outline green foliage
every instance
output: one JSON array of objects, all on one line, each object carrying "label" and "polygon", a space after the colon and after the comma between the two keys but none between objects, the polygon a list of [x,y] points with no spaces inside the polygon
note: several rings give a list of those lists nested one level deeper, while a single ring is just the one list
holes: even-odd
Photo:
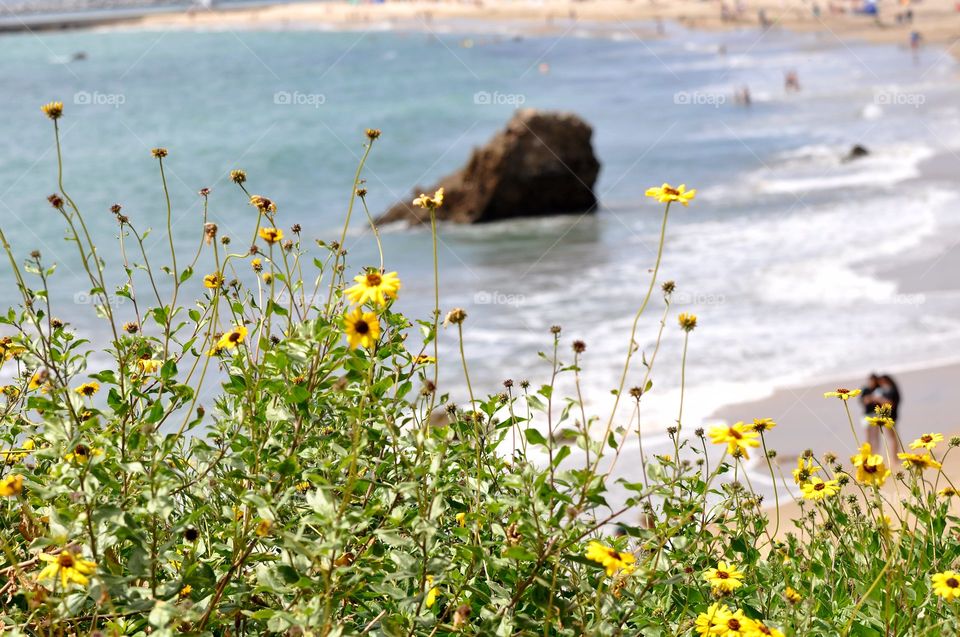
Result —
[{"label": "green foliage", "polygon": [[[870,491],[861,499],[834,498],[808,508],[784,542],[774,538],[758,497],[732,479],[743,466],[736,457],[710,467],[702,431],[689,442],[674,431],[675,455],[645,461],[645,481],[612,485],[604,469],[637,431],[587,417],[581,399],[557,396],[557,378],[581,374],[576,343],[571,361],[561,361],[559,329],[545,358],[553,370],[551,382],[532,393],[525,382],[458,408],[438,393],[433,359],[438,320],[411,322],[387,304],[366,303],[382,330],[372,346],[348,347],[342,243],[321,245],[322,257],[309,257],[295,228],[290,242],[261,243],[261,255],[227,253],[209,224],[193,261],[185,266],[171,242],[170,267],[151,268],[138,230],[117,210],[125,281],[115,293],[132,302],[138,319],[122,325],[110,305],[102,262],[73,201],[65,192],[53,199],[91,279],[91,295],[113,336],[106,345],[92,344],[52,317],[63,307],[46,292],[54,269],[35,254],[21,267],[2,238],[23,303],[1,319],[11,335],[0,343],[12,382],[3,388],[0,434],[4,458],[0,496],[0,626],[11,635],[544,635],[691,635],[696,618],[717,599],[703,573],[725,559],[745,573],[744,585],[721,601],[794,636],[956,634],[956,605],[933,599],[928,576],[956,563],[956,520],[915,472],[899,478],[909,508],[892,530],[879,522]],[[215,282],[192,307],[183,303],[202,254],[230,281]],[[624,380],[614,394],[637,413],[644,393],[652,390],[653,351],[639,389],[625,391]],[[593,539],[602,539],[624,567],[608,573],[585,549]],[[271,201],[254,197],[256,230],[276,224]],[[628,493],[625,506],[612,510],[607,503],[610,485]],[[239,283],[251,264],[260,259],[256,286]],[[63,586],[64,555],[76,579]],[[91,397],[74,391],[86,382],[98,385]],[[803,597],[793,604],[783,595],[789,585]],[[245,175],[233,179],[249,200]],[[607,539],[617,523],[623,537]],[[368,134],[368,154],[379,132]],[[154,150],[161,169],[166,153]]]}]

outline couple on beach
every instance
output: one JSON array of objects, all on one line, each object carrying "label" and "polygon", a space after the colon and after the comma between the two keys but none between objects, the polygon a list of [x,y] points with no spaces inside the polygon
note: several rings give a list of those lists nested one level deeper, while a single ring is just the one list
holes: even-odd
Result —
[{"label": "couple on beach", "polygon": [[[894,456],[900,451],[897,436],[893,428],[898,421],[898,411],[901,400],[899,388],[890,375],[871,373],[861,391],[860,400],[864,410],[864,421],[867,431],[867,440],[873,449],[880,449],[880,430],[882,429],[886,432],[889,453]],[[882,405],[890,406],[890,418],[893,422],[893,426],[889,427],[872,426],[871,420],[875,415],[875,408]]]}]

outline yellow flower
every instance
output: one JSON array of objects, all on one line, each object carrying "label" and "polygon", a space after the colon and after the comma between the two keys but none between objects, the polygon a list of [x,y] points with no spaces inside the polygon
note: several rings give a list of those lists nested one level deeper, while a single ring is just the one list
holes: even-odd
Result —
[{"label": "yellow flower", "polygon": [[742,579],[745,575],[734,566],[730,565],[721,560],[715,568],[708,569],[703,576],[706,581],[711,585],[714,590],[725,593],[729,593],[743,585]]},{"label": "yellow flower", "polygon": [[137,362],[137,366],[140,372],[146,374],[156,373],[162,366],[162,361],[153,359],[139,359]]},{"label": "yellow flower", "polygon": [[813,458],[807,458],[799,457],[797,463],[797,467],[792,473],[796,484],[801,485],[809,479],[812,475],[820,470],[820,468],[814,464]]},{"label": "yellow flower", "polygon": [[723,637],[745,637],[754,629],[755,622],[744,615],[742,610],[738,609],[724,617],[717,630],[717,634]]},{"label": "yellow flower", "polygon": [[263,213],[274,213],[278,210],[276,204],[271,200],[260,195],[252,195],[250,198],[250,203]]},{"label": "yellow flower", "polygon": [[801,485],[802,495],[804,499],[813,500],[822,500],[828,497],[836,495],[839,491],[838,480],[832,480],[824,481],[817,477],[812,477],[809,481]]},{"label": "yellow flower", "polygon": [[787,601],[792,604],[797,604],[803,599],[800,593],[788,585],[784,591],[784,595]]},{"label": "yellow flower", "polygon": [[952,570],[948,570],[943,572],[932,575],[931,579],[933,591],[937,596],[941,597],[946,601],[951,602],[960,597],[960,574]]},{"label": "yellow flower", "polygon": [[759,434],[754,431],[747,430],[743,422],[738,422],[731,426],[719,425],[711,427],[709,434],[712,443],[717,444],[727,444],[727,452],[734,456],[738,450],[744,459],[749,459],[748,449],[759,447],[760,444],[758,440]]},{"label": "yellow flower", "polygon": [[221,287],[224,281],[224,278],[221,273],[215,271],[214,273],[206,275],[203,280],[204,286],[210,289],[217,289]]},{"label": "yellow flower", "polygon": [[251,261],[251,265],[252,269],[256,272],[260,272],[262,269],[262,261],[260,258],[256,258]]},{"label": "yellow flower", "polygon": [[35,390],[44,386],[49,376],[49,372],[43,368],[34,373],[29,382],[28,387],[29,390]]},{"label": "yellow flower", "polygon": [[18,474],[12,474],[0,479],[0,497],[14,497],[18,495],[22,492],[23,484],[23,476]]},{"label": "yellow flower", "polygon": [[423,194],[413,200],[413,205],[425,209],[434,211],[442,206],[444,198],[444,188],[440,187],[435,193],[433,197]]},{"label": "yellow flower", "polygon": [[680,313],[678,317],[678,323],[684,331],[689,333],[697,327],[697,316],[693,314]]},{"label": "yellow flower", "polygon": [[687,207],[690,201],[694,199],[697,191],[694,189],[687,191],[684,183],[675,188],[666,183],[659,187],[651,187],[646,190],[646,196],[657,199],[661,203],[678,202]]},{"label": "yellow flower", "polygon": [[214,348],[219,351],[233,349],[243,342],[248,333],[246,326],[238,325],[228,332],[222,335]]},{"label": "yellow flower", "polygon": [[760,419],[754,419],[752,429],[757,432],[761,432],[770,430],[776,427],[776,423],[773,419],[767,418]]},{"label": "yellow flower", "polygon": [[862,483],[871,485],[882,486],[887,478],[891,473],[884,463],[883,457],[877,454],[873,454],[870,443],[865,443],[861,446],[859,454],[851,457],[851,461],[857,469],[857,480]]},{"label": "yellow flower", "polygon": [[53,101],[41,106],[41,110],[46,116],[52,120],[57,120],[62,116],[63,108],[63,103],[59,101]]},{"label": "yellow flower", "polygon": [[464,512],[460,512],[455,515],[455,519],[457,523],[460,527],[465,527],[466,513]]},{"label": "yellow flower", "polygon": [[258,524],[256,528],[256,535],[262,538],[268,536],[272,528],[273,524],[271,521],[265,519],[261,519]]},{"label": "yellow flower", "polygon": [[262,279],[265,284],[268,285],[272,284],[274,277],[272,273],[267,272],[262,274]]},{"label": "yellow flower", "polygon": [[424,354],[419,354],[413,357],[412,361],[414,365],[424,365],[429,364],[436,363],[436,359],[432,356]]},{"label": "yellow flower", "polygon": [[309,481],[300,481],[295,486],[297,492],[302,493],[309,491],[312,485]]},{"label": "yellow flower", "polygon": [[923,448],[931,451],[938,443],[943,441],[944,438],[942,434],[938,433],[929,433],[921,436],[909,444],[910,449],[918,449]]},{"label": "yellow flower", "polygon": [[87,576],[93,573],[97,566],[95,562],[87,560],[68,550],[64,550],[58,555],[53,555],[46,553],[40,553],[38,558],[48,564],[40,572],[37,577],[38,580],[51,579],[55,581],[59,578],[62,589],[67,589],[71,582],[85,587],[89,581]]},{"label": "yellow flower", "polygon": [[935,460],[930,454],[898,453],[898,458],[904,461],[902,465],[906,468],[915,468],[919,470],[930,468],[939,469],[942,467],[941,463]]},{"label": "yellow flower", "polygon": [[957,489],[951,486],[948,486],[938,491],[938,495],[942,497],[952,497],[958,495]]},{"label": "yellow flower", "polygon": [[284,236],[282,230],[277,228],[260,228],[259,232],[259,236],[267,242],[267,243],[272,244],[282,240]]},{"label": "yellow flower", "polygon": [[426,575],[426,582],[428,589],[424,603],[427,608],[432,607],[436,601],[439,591],[438,587],[433,586],[434,579],[432,575]]},{"label": "yellow flower", "polygon": [[600,564],[605,567],[607,576],[612,576],[619,570],[631,571],[634,569],[635,555],[628,553],[623,553],[608,547],[597,541],[590,541],[585,554],[586,558]]},{"label": "yellow flower", "polygon": [[0,358],[4,361],[10,360],[12,358],[20,356],[26,352],[26,348],[16,343],[9,337],[0,338]]},{"label": "yellow flower", "polygon": [[381,330],[379,320],[374,312],[364,312],[358,307],[351,312],[345,315],[345,326],[344,331],[351,349],[359,347],[370,348],[377,342]]},{"label": "yellow flower", "polygon": [[828,398],[834,397],[839,398],[844,401],[860,396],[861,390],[857,389],[852,390],[844,388],[839,388],[832,392],[825,392],[823,397]]},{"label": "yellow flower", "polygon": [[695,622],[695,629],[697,633],[703,637],[722,634],[726,631],[727,621],[732,615],[730,608],[726,605],[722,605],[718,603],[714,603],[706,611],[698,615]]},{"label": "yellow flower", "polygon": [[397,272],[382,273],[372,270],[363,275],[359,275],[354,278],[356,284],[345,291],[345,295],[351,302],[361,305],[367,301],[372,301],[381,306],[387,304],[387,299],[395,299],[401,286]]},{"label": "yellow flower", "polygon": [[784,633],[778,629],[767,625],[757,620],[753,620],[750,627],[745,634],[746,637],[764,637],[768,636],[773,637],[784,637]]},{"label": "yellow flower", "polygon": [[189,597],[192,591],[192,585],[187,584],[179,591],[178,596],[181,599]]},{"label": "yellow flower", "polygon": [[65,454],[64,459],[69,462],[75,461],[79,464],[85,464],[93,457],[103,455],[103,449],[91,449],[83,444],[78,444],[71,453]]},{"label": "yellow flower", "polygon": [[99,391],[100,385],[94,381],[83,384],[79,387],[74,390],[77,393],[82,395],[86,397],[91,397]]}]

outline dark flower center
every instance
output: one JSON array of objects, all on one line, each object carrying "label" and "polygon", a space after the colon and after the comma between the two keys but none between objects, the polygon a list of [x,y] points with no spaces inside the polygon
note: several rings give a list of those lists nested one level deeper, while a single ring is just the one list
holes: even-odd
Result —
[{"label": "dark flower center", "polygon": [[729,574],[728,573],[724,571],[718,570],[716,573],[716,577],[720,578],[721,579],[725,579],[729,578]]},{"label": "dark flower center", "polygon": [[367,334],[370,330],[369,326],[365,321],[361,320],[356,323],[354,328],[357,333],[362,335],[363,334]]},{"label": "dark flower center", "polygon": [[366,274],[366,281],[367,285],[371,287],[375,287],[380,285],[382,281],[380,274],[373,272]]},{"label": "dark flower center", "polygon": [[818,491],[823,490],[826,486],[826,484],[821,482],[814,485],[814,490]]},{"label": "dark flower center", "polygon": [[737,631],[740,629],[741,625],[739,621],[734,618],[728,619],[728,626],[730,630]]},{"label": "dark flower center", "polygon": [[74,451],[75,455],[85,457],[89,455],[89,450],[84,444],[80,444],[75,447]]},{"label": "dark flower center", "polygon": [[57,562],[61,568],[72,568],[75,563],[73,556],[68,552],[64,552],[59,555]]},{"label": "dark flower center", "polygon": [[959,581],[955,578],[951,577],[946,580],[946,583],[949,587],[954,588],[960,587],[960,581]]}]

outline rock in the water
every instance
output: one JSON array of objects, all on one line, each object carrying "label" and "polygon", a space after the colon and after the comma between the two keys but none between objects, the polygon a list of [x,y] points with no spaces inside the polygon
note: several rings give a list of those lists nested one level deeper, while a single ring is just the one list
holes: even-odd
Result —
[{"label": "rock in the water", "polygon": [[[503,131],[499,132],[484,146],[474,150],[466,166],[446,177],[433,187],[421,191],[431,194],[441,186],[445,190],[443,206],[438,210],[438,218],[461,223],[478,223],[520,217],[565,213],[592,212],[597,204],[593,189],[600,167],[591,144],[592,128],[578,116],[572,114],[523,109],[516,113]],[[413,223],[429,222],[428,212],[412,206],[411,200],[397,203],[378,219],[379,223],[406,221]]]},{"label": "rock in the water", "polygon": [[869,150],[865,147],[861,145],[857,144],[852,147],[848,153],[842,160],[846,162],[850,161],[867,156],[870,154]]}]

